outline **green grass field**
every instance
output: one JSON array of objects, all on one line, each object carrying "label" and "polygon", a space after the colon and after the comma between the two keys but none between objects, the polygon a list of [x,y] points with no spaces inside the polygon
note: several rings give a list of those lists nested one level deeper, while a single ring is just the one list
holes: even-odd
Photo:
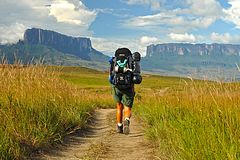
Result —
[{"label": "green grass field", "polygon": [[[26,158],[34,151],[40,148],[61,142],[63,136],[75,128],[80,128],[84,126],[92,110],[98,107],[105,108],[114,107],[114,103],[111,95],[111,88],[108,82],[108,73],[97,71],[85,68],[73,67],[9,67],[0,67],[0,124],[0,155],[1,159],[15,159]],[[135,114],[143,121],[146,126],[146,133],[148,137],[158,147],[157,152],[157,156],[161,159],[240,159],[240,111],[239,107],[240,101],[240,83],[225,83],[185,79],[174,77],[165,77],[149,75],[143,75],[143,80],[142,84],[136,86],[136,95],[133,109]]]}]

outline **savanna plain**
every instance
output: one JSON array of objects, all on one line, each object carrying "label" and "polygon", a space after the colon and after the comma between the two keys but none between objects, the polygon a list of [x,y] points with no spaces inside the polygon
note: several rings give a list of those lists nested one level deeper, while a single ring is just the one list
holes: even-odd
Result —
[{"label": "savanna plain", "polygon": [[[68,134],[74,130],[86,127],[88,119],[91,118],[93,111],[98,108],[114,108],[115,106],[111,93],[111,87],[108,81],[108,73],[85,68],[75,67],[49,67],[40,66],[1,65],[0,72],[0,159],[26,159],[39,150],[43,149],[62,142],[63,138]],[[156,156],[160,159],[240,159],[240,84],[237,82],[221,82],[172,77],[167,77],[145,74],[143,74],[143,83],[135,86],[136,93],[133,111],[139,120],[144,125],[146,137],[156,146]]]}]

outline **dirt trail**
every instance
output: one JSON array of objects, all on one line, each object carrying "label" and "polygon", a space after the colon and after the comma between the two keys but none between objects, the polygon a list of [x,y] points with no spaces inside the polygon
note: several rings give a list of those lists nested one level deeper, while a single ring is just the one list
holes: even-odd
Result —
[{"label": "dirt trail", "polygon": [[118,134],[115,131],[115,109],[100,109],[95,111],[94,117],[90,125],[86,131],[78,131],[72,135],[68,136],[64,141],[63,145],[62,145],[55,149],[48,152],[49,153],[42,154],[40,159],[45,160],[80,160],[78,159],[87,160],[97,159],[110,160],[146,160],[150,160],[155,159],[153,154],[154,149],[147,141],[144,136],[143,130],[137,121],[133,116],[131,120],[130,129],[130,135]]}]

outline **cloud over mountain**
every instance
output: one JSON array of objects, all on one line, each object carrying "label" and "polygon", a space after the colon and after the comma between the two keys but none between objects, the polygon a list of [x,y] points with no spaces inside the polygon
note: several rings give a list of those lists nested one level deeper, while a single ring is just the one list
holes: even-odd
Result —
[{"label": "cloud over mountain", "polygon": [[196,37],[192,34],[187,34],[189,33],[182,34],[170,33],[169,36],[173,41],[178,42],[195,42],[196,41]]},{"label": "cloud over mountain", "polygon": [[50,12],[49,15],[54,16],[57,20],[59,22],[67,23],[71,24],[76,25],[87,27],[93,22],[97,14],[96,11],[92,11],[88,10],[84,4],[80,1],[74,0],[69,1],[59,0],[54,0],[50,6],[49,9]]},{"label": "cloud over mountain", "polygon": [[228,33],[221,34],[214,32],[211,34],[211,40],[218,43],[234,43],[232,44],[240,43],[240,36],[238,35],[232,35]]},{"label": "cloud over mountain", "polygon": [[[87,36],[92,35],[92,31],[89,28],[90,24],[94,21],[97,15],[97,11],[88,9],[81,1],[75,0],[42,0],[38,1],[20,0],[12,0],[10,1],[4,1],[4,5],[5,6],[1,5],[0,10],[1,17],[0,22],[0,30],[1,34],[0,39],[1,42],[7,42],[11,43],[22,37],[23,33],[26,28],[36,27],[40,28],[53,30],[64,33],[69,35],[80,36]],[[7,37],[14,37],[17,39],[13,40],[12,38],[5,38]],[[21,30],[21,34],[19,33]]]}]

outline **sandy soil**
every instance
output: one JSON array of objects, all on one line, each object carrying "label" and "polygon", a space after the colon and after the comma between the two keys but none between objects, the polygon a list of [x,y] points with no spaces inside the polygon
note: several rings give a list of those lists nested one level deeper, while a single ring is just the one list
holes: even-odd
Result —
[{"label": "sandy soil", "polygon": [[88,128],[84,131],[80,130],[68,136],[64,139],[63,144],[40,155],[37,159],[46,160],[80,160],[78,159],[87,160],[97,159],[108,160],[148,160],[157,159],[154,155],[154,147],[148,142],[144,136],[143,128],[137,120],[133,117],[131,118],[130,131],[129,135],[120,134],[115,132],[116,128],[115,119],[115,109],[98,109],[95,113],[90,123]]}]

